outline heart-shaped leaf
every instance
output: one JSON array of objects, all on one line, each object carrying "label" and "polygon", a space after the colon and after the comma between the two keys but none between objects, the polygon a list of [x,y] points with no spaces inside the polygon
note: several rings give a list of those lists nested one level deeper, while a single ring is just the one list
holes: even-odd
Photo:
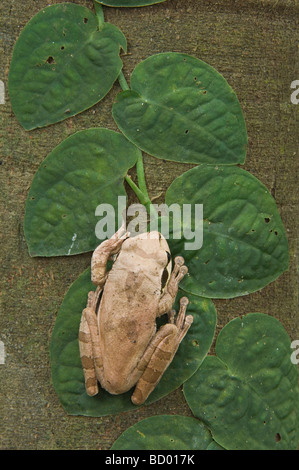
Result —
[{"label": "heart-shaped leaf", "polygon": [[31,256],[47,256],[72,255],[93,250],[100,243],[95,234],[96,225],[99,221],[95,214],[96,207],[102,203],[109,204],[115,211],[115,220],[118,221],[118,196],[127,196],[123,185],[126,172],[136,163],[139,150],[119,133],[104,128],[95,128],[77,132],[58,145],[43,162],[35,175],[27,198],[24,225],[24,231],[29,250]]},{"label": "heart-shaped leaf", "polygon": [[102,0],[95,0],[99,3],[103,5],[115,7],[138,7],[151,5],[163,2],[167,0],[106,0],[100,1]]},{"label": "heart-shaped leaf", "polygon": [[224,78],[213,68],[204,62],[196,58],[185,54],[175,53],[162,53],[150,57],[136,66],[131,77],[131,90],[125,91],[119,94],[113,108],[113,116],[118,126],[128,139],[135,143],[139,148],[156,157],[173,161],[212,164],[216,163],[229,164],[244,163],[247,146],[247,132],[240,104],[235,94]]},{"label": "heart-shaped leaf", "polygon": [[[166,415],[148,417],[140,421],[126,430],[114,443],[111,450],[205,450],[216,449],[221,450],[221,447],[217,444],[213,440],[209,431],[203,424],[196,419],[190,417],[174,415],[170,416]],[[177,463],[184,464],[182,455],[180,459]],[[185,464],[188,459],[186,458]]]},{"label": "heart-shaped leaf", "polygon": [[[102,416],[117,413],[135,408],[130,399],[132,391],[119,395],[112,395],[101,389],[97,396],[91,397],[86,394],[83,374],[79,352],[78,336],[81,314],[86,305],[88,291],[96,289],[90,280],[90,269],[87,269],[71,286],[65,297],[58,314],[52,336],[50,349],[53,384],[64,408],[70,415]],[[216,311],[212,302],[208,299],[204,299],[194,296],[189,296],[188,314],[194,315],[194,321],[187,334],[183,340],[171,364],[166,371],[156,388],[149,397],[145,404],[154,402],[177,388],[195,372],[208,352],[214,336],[216,321]]]},{"label": "heart-shaped leaf", "polygon": [[[211,298],[228,298],[247,294],[260,289],[277,278],[281,273],[288,269],[289,254],[286,234],[274,200],[265,186],[248,172],[238,167],[228,167],[224,166],[214,167],[203,165],[189,170],[173,181],[166,194],[166,203],[169,207],[173,204],[178,204],[182,210],[185,204],[192,209],[192,227],[199,239],[200,220],[195,220],[195,204],[203,204],[203,246],[194,250],[186,238],[170,241],[170,247],[173,254],[183,253],[190,275],[182,281],[182,288],[189,292]],[[182,226],[183,232],[187,228],[188,220]]]},{"label": "heart-shaped leaf", "polygon": [[298,369],[291,361],[290,338],[279,321],[271,316],[259,313],[253,313],[233,320],[224,327],[217,338],[216,349],[217,357],[211,356],[207,357],[200,368],[184,386],[184,393],[193,414],[204,422],[210,429],[215,440],[226,449],[239,450],[248,449],[252,450],[297,449],[299,437],[299,402]]},{"label": "heart-shaped leaf", "polygon": [[88,8],[70,3],[63,3],[44,8],[27,24],[21,33],[15,45],[9,72],[9,91],[12,108],[21,125],[27,130],[45,126],[60,121],[77,114],[92,106],[103,98],[108,92],[117,78],[122,68],[122,62],[119,56],[120,46],[126,51],[126,39],[120,30],[112,24],[104,23],[99,30],[97,18]]}]

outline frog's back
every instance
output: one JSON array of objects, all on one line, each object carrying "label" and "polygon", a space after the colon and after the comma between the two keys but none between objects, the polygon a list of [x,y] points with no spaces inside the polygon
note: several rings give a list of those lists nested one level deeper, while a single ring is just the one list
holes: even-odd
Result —
[{"label": "frog's back", "polygon": [[161,292],[161,279],[164,269],[163,263],[146,253],[122,250],[117,260],[109,273],[104,289],[100,305],[98,321],[103,364],[103,369],[105,380],[101,385],[111,393],[122,393],[128,390],[135,384],[142,372],[138,370],[138,365],[156,330],[156,319]]}]

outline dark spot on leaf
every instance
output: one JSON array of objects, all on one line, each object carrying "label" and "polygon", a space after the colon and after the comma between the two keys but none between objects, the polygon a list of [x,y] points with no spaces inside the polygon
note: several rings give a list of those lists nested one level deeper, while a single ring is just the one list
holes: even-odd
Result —
[{"label": "dark spot on leaf", "polygon": [[31,200],[34,200],[35,198],[36,197],[31,197]]},{"label": "dark spot on leaf", "polygon": [[64,214],[63,213],[62,218],[66,218],[67,216],[68,215]]},{"label": "dark spot on leaf", "polygon": [[55,61],[53,57],[51,56],[50,55],[46,61],[47,63],[51,64],[55,63]]},{"label": "dark spot on leaf", "polygon": [[276,231],[274,232],[277,237],[278,233],[278,232]]},{"label": "dark spot on leaf", "polygon": [[188,134],[189,132],[189,130],[187,128],[185,131],[185,134]]},{"label": "dark spot on leaf", "polygon": [[194,77],[194,81],[198,80],[197,79],[197,77]]},{"label": "dark spot on leaf", "polygon": [[270,222],[270,218],[264,218],[265,223],[269,223]]},{"label": "dark spot on leaf", "polygon": [[203,94],[206,94],[207,92],[207,90],[205,90],[204,89]]},{"label": "dark spot on leaf", "polygon": [[204,262],[206,264],[208,264],[210,261],[210,259],[209,259]]},{"label": "dark spot on leaf", "polygon": [[64,50],[66,48],[63,46],[61,46],[61,50]]},{"label": "dark spot on leaf", "polygon": [[198,341],[194,339],[193,341],[192,339],[192,345],[198,347],[199,347],[199,342]]},{"label": "dark spot on leaf", "polygon": [[255,229],[251,229],[251,232],[255,232]]},{"label": "dark spot on leaf", "polygon": [[85,17],[83,20],[84,24],[87,24],[88,20],[89,19]]},{"label": "dark spot on leaf", "polygon": [[281,435],[278,433],[276,433],[275,436],[275,441],[278,442],[281,440]]}]

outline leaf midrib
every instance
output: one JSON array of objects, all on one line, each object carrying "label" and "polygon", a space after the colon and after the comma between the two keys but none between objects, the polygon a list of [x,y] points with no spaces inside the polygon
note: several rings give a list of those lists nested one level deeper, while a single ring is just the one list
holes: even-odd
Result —
[{"label": "leaf midrib", "polygon": [[[156,101],[150,98],[147,98],[140,93],[134,90],[130,90],[133,92],[138,93],[140,100],[152,106],[156,106],[162,109],[171,114],[176,115],[183,119],[184,123],[185,121],[190,129],[191,126],[193,129],[200,130],[204,134],[212,138],[213,142],[213,147],[217,143],[224,147],[229,154],[235,158],[236,158],[236,154],[233,150],[228,147],[226,143],[220,139],[211,132],[198,124],[192,121],[188,121],[185,114],[180,112],[176,109],[171,109],[171,108]],[[243,163],[243,158],[242,162],[239,158],[235,163]],[[215,157],[213,157],[212,160],[215,161]],[[221,99],[220,101],[225,104]],[[210,154],[205,154],[208,156]],[[208,149],[211,150],[211,147]],[[202,154],[202,152],[199,153]]]},{"label": "leaf midrib", "polygon": [[[260,395],[258,392],[250,382],[250,377],[242,376],[239,372],[237,373],[233,371],[230,367],[227,362],[223,361],[219,355],[215,356],[219,359],[227,370],[229,374],[230,379],[234,378],[234,377],[238,379],[242,385],[247,387],[247,388],[252,394],[257,396],[259,400],[263,403],[265,407],[264,409],[268,408],[268,412],[273,416],[274,416],[277,422],[282,426],[283,430],[287,436],[289,436],[288,432],[284,425],[284,420],[281,420],[277,415],[277,413],[273,407],[264,399],[264,395]],[[281,375],[281,378],[279,382],[279,384],[283,377]]]},{"label": "leaf midrib", "polygon": [[[52,80],[50,85],[45,86],[45,92],[36,92],[31,101],[28,101],[28,103],[33,103],[37,105],[35,111],[33,115],[30,112],[30,116],[41,115],[40,114],[44,102],[48,100],[49,92],[50,94],[51,87],[55,87],[55,85],[61,81],[61,77],[64,76],[67,69],[72,62],[74,62],[74,57],[70,56],[72,51],[74,55],[79,55],[85,49],[87,45],[93,42],[93,36],[104,31],[104,29],[101,30],[95,29],[91,34],[87,35],[87,39],[82,43],[80,47],[75,49],[71,51],[66,60],[64,60],[60,66],[60,73],[55,73]],[[92,102],[91,106],[102,99],[103,97],[96,96],[96,101]],[[34,68],[34,63],[31,68],[27,68],[28,72]],[[54,113],[57,114],[57,112],[62,113],[62,108]],[[67,107],[68,103],[64,103],[63,108]],[[73,115],[72,113],[66,115],[66,118]],[[38,99],[35,97],[41,97],[44,99]],[[22,80],[22,84],[24,81],[26,76]],[[28,122],[28,119],[25,120]]]}]

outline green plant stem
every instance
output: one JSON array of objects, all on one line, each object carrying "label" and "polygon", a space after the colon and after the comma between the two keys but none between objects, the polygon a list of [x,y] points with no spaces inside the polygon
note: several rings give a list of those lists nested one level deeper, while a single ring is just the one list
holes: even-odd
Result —
[{"label": "green plant stem", "polygon": [[147,208],[148,206],[151,202],[147,195],[143,193],[140,189],[134,182],[128,174],[127,176],[126,174],[125,179],[134,192],[137,196],[141,204],[142,204]]},{"label": "green plant stem", "polygon": [[97,16],[99,30],[101,30],[105,22],[103,10],[102,6],[94,0],[94,7],[96,12],[96,16]]},{"label": "green plant stem", "polygon": [[150,199],[148,194],[145,177],[144,171],[143,160],[142,154],[140,153],[137,159],[136,165],[138,184],[140,189],[147,198],[148,199]]},{"label": "green plant stem", "polygon": [[151,205],[151,201],[148,196],[148,195],[143,193],[140,189],[134,182],[129,175],[125,175],[125,179],[134,192],[137,196],[141,204],[144,205],[149,215],[153,215],[153,210],[154,208],[151,209],[152,203]]},{"label": "green plant stem", "polygon": [[[150,209],[152,205],[148,194],[144,172],[143,159],[141,151],[136,162],[137,177],[139,188],[128,175],[125,178],[126,180],[137,196],[139,200],[146,208],[148,213],[150,214]],[[129,86],[122,71],[121,71],[118,77],[119,83],[123,91],[130,90]],[[152,212],[153,214],[153,207]]]},{"label": "green plant stem", "polygon": [[123,91],[130,90],[130,88],[128,84],[122,71],[121,71],[118,77],[118,80],[121,87]]},{"label": "green plant stem", "polygon": [[152,204],[147,192],[146,190],[146,194],[136,185],[129,175],[125,175],[125,179],[134,192],[137,196],[141,204],[145,206],[147,212],[152,219],[158,219],[158,214],[155,208]]},{"label": "green plant stem", "polygon": [[[150,209],[152,205],[149,197],[146,185],[143,162],[142,154],[140,153],[136,163],[137,176],[140,189],[127,174],[125,177],[126,181],[133,190],[137,196],[140,202],[145,206],[149,215],[151,213],[151,209]],[[105,20],[102,6],[94,0],[94,5],[98,22],[99,30],[103,27]],[[123,91],[130,90],[130,88],[122,71],[121,71],[118,77],[119,83]],[[152,212],[153,214],[153,207]]]},{"label": "green plant stem", "polygon": [[[136,164],[137,178],[139,187],[136,185],[129,175],[125,175],[125,179],[137,196],[141,204],[145,206],[147,211],[149,215],[153,217],[157,217],[157,213],[154,207],[151,203],[151,201],[148,194],[145,177],[144,170],[142,153],[140,152],[139,156],[138,156]],[[131,90],[124,75],[122,69],[119,74],[118,79],[120,85],[123,91]]]}]

